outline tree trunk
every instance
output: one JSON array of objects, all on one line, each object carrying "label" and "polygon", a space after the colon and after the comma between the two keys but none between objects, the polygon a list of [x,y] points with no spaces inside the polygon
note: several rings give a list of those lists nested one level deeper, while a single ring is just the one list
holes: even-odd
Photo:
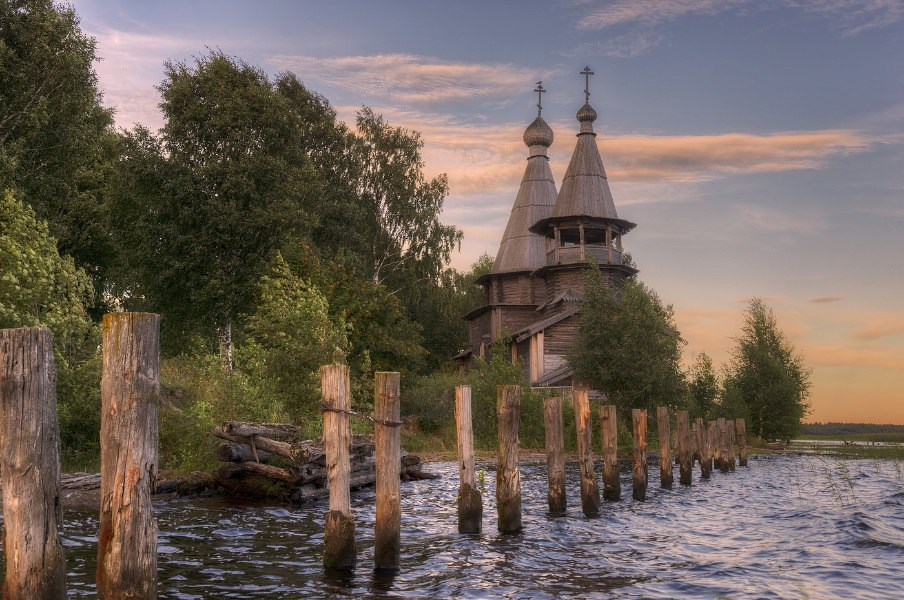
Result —
[{"label": "tree trunk", "polygon": [[101,501],[98,543],[97,584],[98,596],[103,599],[138,598],[156,598],[157,556],[157,527],[151,502],[157,471],[159,376],[159,315],[144,313],[115,313],[105,315],[103,321],[103,372],[101,384],[102,405],[101,442]]},{"label": "tree trunk", "polygon": [[4,549],[6,568],[3,590],[3,599],[18,600],[66,598],[65,561],[61,538],[62,518],[60,490],[59,439],[56,411],[56,379],[51,333],[45,328],[18,328],[0,330],[0,439],[3,443],[0,458],[3,480]]}]

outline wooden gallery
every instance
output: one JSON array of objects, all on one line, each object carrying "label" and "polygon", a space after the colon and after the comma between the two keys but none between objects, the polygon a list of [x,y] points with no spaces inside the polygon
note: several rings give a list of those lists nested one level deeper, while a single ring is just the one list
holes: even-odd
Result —
[{"label": "wooden gallery", "polygon": [[[529,149],[526,169],[491,271],[476,281],[485,288],[485,304],[464,316],[469,323],[469,346],[455,357],[466,367],[475,355],[486,359],[490,344],[504,339],[512,361],[521,359],[525,376],[533,386],[570,386],[574,383],[566,359],[576,340],[588,268],[598,266],[607,285],[617,288],[637,271],[623,250],[622,237],[634,228],[635,224],[618,217],[593,129],[597,114],[589,103],[589,69],[585,69],[585,102],[575,115],[580,125],[575,148],[560,188],[557,193],[546,151],[554,141],[553,131],[541,116],[542,103],[538,102],[538,116],[525,130],[523,140]],[[535,90],[542,99],[543,87],[539,84]]]}]

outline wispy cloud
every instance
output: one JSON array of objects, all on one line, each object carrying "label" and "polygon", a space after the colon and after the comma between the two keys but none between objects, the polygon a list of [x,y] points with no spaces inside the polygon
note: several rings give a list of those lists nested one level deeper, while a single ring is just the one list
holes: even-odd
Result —
[{"label": "wispy cloud", "polygon": [[826,304],[839,302],[845,299],[844,297],[840,296],[822,296],[818,297],[815,297],[807,300],[808,303],[817,304]]},{"label": "wispy cloud", "polygon": [[269,57],[268,62],[278,68],[295,72],[301,79],[317,81],[364,97],[385,99],[409,105],[421,105],[446,101],[483,99],[496,105],[516,92],[523,91],[525,83],[546,78],[550,73],[510,64],[452,62],[431,57],[406,54],[379,54],[367,56],[347,56],[323,58],[304,56],[277,55]]},{"label": "wispy cloud", "polygon": [[[855,36],[866,31],[890,26],[904,20],[904,3],[899,0],[779,0],[775,2],[763,2],[759,0],[641,0],[589,1],[580,0],[572,3],[582,7],[576,26],[582,30],[600,30],[627,26],[627,31],[598,46],[598,50],[610,56],[636,56],[644,53],[665,39],[657,30],[665,23],[692,16],[709,16],[729,11],[742,12],[777,9],[792,10],[807,16],[825,18],[831,28],[841,31],[843,37]],[[585,45],[575,50],[576,54],[589,48]]]},{"label": "wispy cloud", "polygon": [[904,335],[904,317],[895,315],[883,315],[869,318],[863,327],[862,327],[854,333],[854,338],[860,341],[869,342],[891,336],[900,335]]}]

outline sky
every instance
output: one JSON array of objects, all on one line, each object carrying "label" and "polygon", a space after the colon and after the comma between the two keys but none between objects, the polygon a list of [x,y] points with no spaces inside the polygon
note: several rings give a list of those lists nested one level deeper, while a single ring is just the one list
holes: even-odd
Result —
[{"label": "sky", "polygon": [[83,29],[97,39],[97,72],[105,103],[115,108],[118,127],[162,126],[157,86],[163,78],[163,61],[189,62],[215,48],[275,74],[289,70],[328,99],[349,125],[362,105],[370,106],[394,125],[421,132],[426,175],[448,174],[450,185],[442,220],[463,230],[465,237],[452,265],[465,270],[484,252],[495,255],[526,164],[523,130],[536,117],[536,81],[544,82],[543,115],[556,133],[549,159],[558,185],[575,144],[577,110],[583,102],[583,67],[591,66],[590,101],[599,115],[594,129],[620,217],[639,224],[623,242],[640,269],[640,278],[674,307],[687,364],[704,351],[719,365],[728,361],[750,297],[762,297],[774,310],[780,326],[813,372],[809,421],[904,423],[904,0],[557,0],[506,2],[141,1],[75,0]]}]

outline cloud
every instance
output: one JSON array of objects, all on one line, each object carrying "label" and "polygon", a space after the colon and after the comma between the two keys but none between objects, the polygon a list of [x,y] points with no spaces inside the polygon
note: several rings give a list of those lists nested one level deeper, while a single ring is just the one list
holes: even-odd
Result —
[{"label": "cloud", "polygon": [[708,15],[717,13],[742,4],[742,0],[620,0],[619,1],[592,8],[584,14],[578,23],[579,29],[596,30],[626,24],[640,23],[648,25],[653,25],[674,20],[687,15],[702,14]]},{"label": "cloud", "polygon": [[896,315],[887,315],[869,318],[864,326],[854,333],[854,338],[860,341],[869,342],[877,340],[881,338],[898,335],[904,335],[904,318]]},{"label": "cloud", "polygon": [[740,218],[734,223],[746,229],[755,229],[776,234],[790,234],[791,239],[803,235],[812,235],[823,231],[829,226],[823,213],[813,212],[796,212],[775,209],[760,205],[743,205],[735,208]]},{"label": "cloud", "polygon": [[551,73],[508,64],[471,63],[444,61],[437,58],[407,54],[381,54],[366,56],[349,56],[322,58],[306,56],[277,55],[269,57],[268,62],[281,69],[293,71],[302,79],[319,81],[360,96],[387,99],[395,103],[418,105],[448,101],[482,99],[497,106],[501,100],[523,91],[525,83],[547,78]]},{"label": "cloud", "polygon": [[846,298],[839,296],[822,296],[820,297],[815,297],[807,300],[808,303],[819,304],[825,304],[839,302]]},{"label": "cloud", "polygon": [[616,58],[633,58],[644,54],[664,41],[663,35],[652,28],[643,28],[638,30],[608,38],[604,41],[581,44],[574,51],[562,54],[566,56],[591,56],[600,54]]}]

